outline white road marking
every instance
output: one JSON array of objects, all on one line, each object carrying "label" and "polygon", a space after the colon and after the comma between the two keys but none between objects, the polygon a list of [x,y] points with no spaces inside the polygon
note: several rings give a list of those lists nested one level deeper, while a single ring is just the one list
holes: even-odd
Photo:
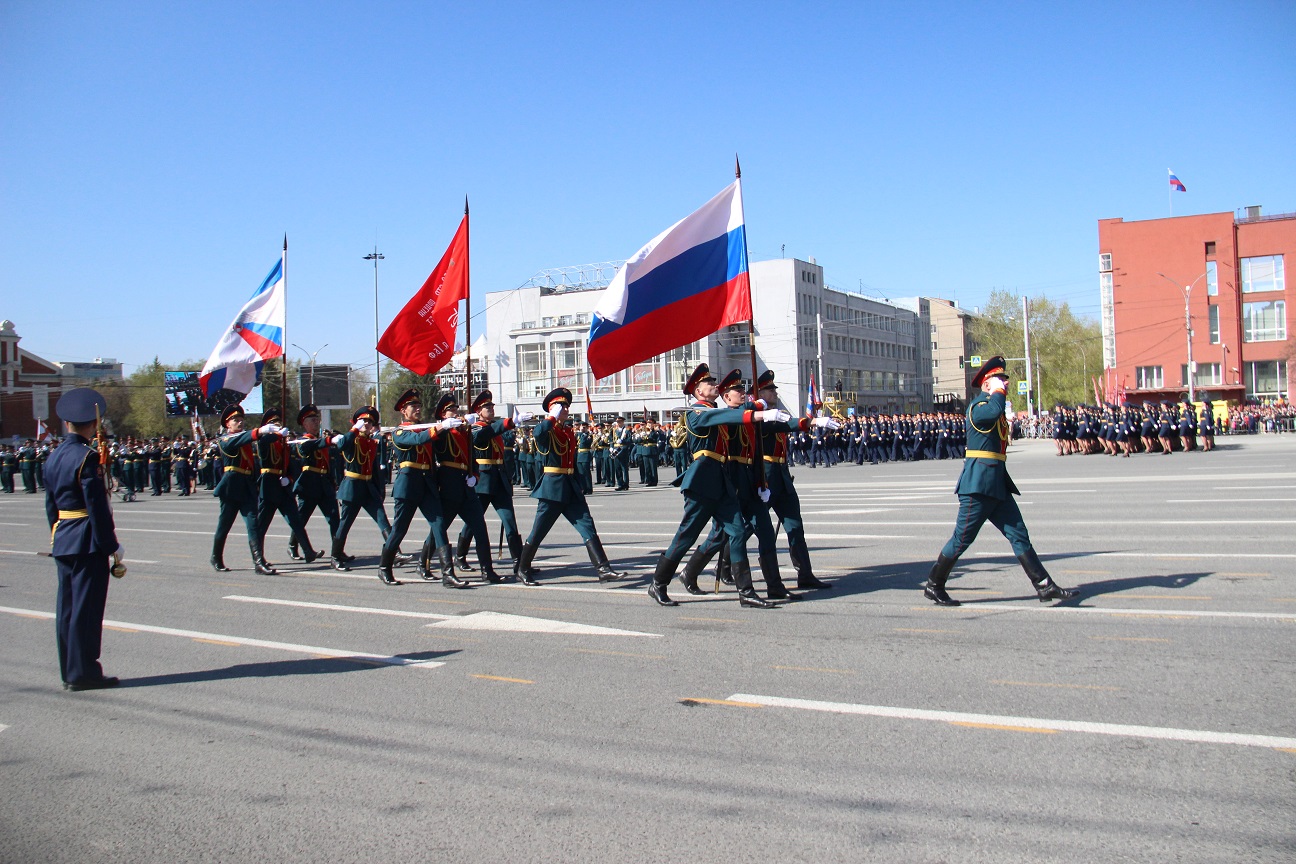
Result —
[{"label": "white road marking", "polygon": [[1245,498],[1223,499],[1213,497],[1206,499],[1167,499],[1165,503],[1208,504],[1212,506],[1218,503],[1255,503],[1255,504],[1296,501],[1296,498]]},{"label": "white road marking", "polygon": [[662,634],[649,633],[568,622],[486,611],[482,611],[425,626],[434,628],[576,635],[612,635],[660,638]]},{"label": "white road marking", "polygon": [[[964,606],[977,610],[993,609],[1007,611],[1046,612],[1050,614],[1095,614],[1128,616],[1132,615],[1219,618],[1292,620],[1296,622],[1296,613],[1239,612],[1198,610],[1097,607],[1085,606],[1081,607],[1067,606],[1026,605],[1009,603],[985,602],[975,602]],[[958,588],[952,584],[950,588]],[[1168,597],[1159,599],[1174,599]]]},{"label": "white road marking", "polygon": [[[367,660],[386,665],[422,668],[435,668],[446,664],[438,661],[412,660],[408,658],[273,641],[228,635],[186,630],[110,620],[103,620],[105,626],[156,634],[233,643],[244,646],[286,651],[294,653],[345,659]],[[55,617],[53,613],[0,606],[0,612],[51,619]]]},{"label": "white road marking", "polygon": [[443,626],[450,629],[459,629],[580,635],[625,635],[657,637],[661,635],[562,621],[486,611],[460,616],[425,612],[296,601],[235,595],[222,598],[227,600],[304,608],[426,619],[433,619],[441,623],[427,626]]},{"label": "white road marking", "polygon": [[[1180,519],[1166,520],[1119,520],[1120,526],[1140,525],[1206,525],[1210,526],[1229,525],[1296,525],[1296,520],[1260,520],[1256,519],[1234,520],[1223,520],[1215,519],[1193,520]],[[1103,526],[1110,528],[1113,524],[1109,519],[1098,521],[1078,521],[1062,524]]]},{"label": "white road marking", "polygon": [[1243,558],[1296,558],[1296,554],[1288,553],[1232,553],[1226,552],[1204,553],[1194,553],[1175,551],[1166,553],[1134,552],[1102,552],[1086,553],[1086,557],[1096,557],[1100,556],[1115,557],[1160,558],[1186,558],[1199,559],[1222,558],[1228,559]]},{"label": "white road marking", "polygon": [[20,523],[4,522],[0,522],[0,526],[15,527],[30,527],[31,523]]},{"label": "white road marking", "polygon": [[242,602],[336,611],[356,612],[397,617],[405,617],[444,620],[456,617],[451,615],[423,612],[355,606],[319,603],[237,595],[228,595],[221,599]]},{"label": "white road marking", "polygon": [[1159,727],[1048,719],[842,703],[737,693],[727,698],[732,701],[752,703],[759,705],[825,712],[951,723],[963,723],[1055,731],[1062,731],[1201,743],[1224,744],[1283,749],[1296,748],[1296,738],[1251,734],[1230,733]]},{"label": "white road marking", "polygon": [[37,552],[24,550],[0,549],[0,553],[20,555],[29,555],[34,556],[38,554]]}]

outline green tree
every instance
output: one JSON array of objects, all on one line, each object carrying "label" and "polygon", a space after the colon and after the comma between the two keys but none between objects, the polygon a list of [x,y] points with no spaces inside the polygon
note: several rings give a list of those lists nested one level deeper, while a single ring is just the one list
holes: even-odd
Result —
[{"label": "green tree", "polygon": [[[1042,296],[1029,300],[1029,309],[1032,359],[1036,364],[1037,409],[1051,410],[1058,404],[1072,405],[1093,401],[1092,378],[1101,374],[1101,329],[1097,321],[1076,316],[1066,303],[1059,304]],[[979,316],[969,324],[973,341],[980,346],[983,355],[1001,354],[1008,358],[1023,358],[1024,352],[1021,297],[995,288]],[[1014,381],[1025,381],[1025,363],[1019,359],[1008,361],[1008,370]],[[1016,408],[1025,408],[1024,399],[1018,398]],[[1011,399],[1016,389],[1010,389]]]},{"label": "green tree", "polygon": [[417,390],[424,407],[424,420],[430,419],[432,411],[443,392],[436,379],[436,375],[419,375],[392,361],[388,361],[383,365],[381,381],[383,405],[378,407],[381,416],[394,418],[393,406],[396,398],[402,393],[411,388]]}]

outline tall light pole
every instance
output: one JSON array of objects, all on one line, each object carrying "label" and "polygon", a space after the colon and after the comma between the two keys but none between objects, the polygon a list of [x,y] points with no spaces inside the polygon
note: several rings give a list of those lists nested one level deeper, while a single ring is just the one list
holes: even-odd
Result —
[{"label": "tall light pole", "polygon": [[1202,274],[1186,287],[1158,271],[1158,275],[1180,288],[1184,296],[1185,304],[1185,324],[1187,344],[1187,366],[1188,372],[1187,376],[1188,392],[1190,404],[1195,402],[1195,390],[1194,383],[1195,371],[1194,367],[1192,338],[1193,334],[1189,301],[1192,288],[1202,279],[1206,277],[1207,273]]},{"label": "tall light pole", "polygon": [[[378,262],[386,257],[379,253],[375,244],[373,253],[364,256],[364,260],[373,261],[374,269],[374,317],[375,345],[376,347],[380,337],[379,330],[378,307]],[[381,412],[380,385],[380,355],[375,346],[375,407]]]},{"label": "tall light pole", "polygon": [[310,397],[309,402],[313,405],[315,402],[314,380],[316,361],[316,356],[329,344],[326,343],[314,353],[308,351],[296,343],[292,343],[293,347],[297,348],[309,356],[311,361],[310,372]]},{"label": "tall light pole", "polygon": [[1023,296],[1022,301],[1023,328],[1024,334],[1024,353],[1026,368],[1027,398],[1028,396],[1027,412],[1029,416],[1034,416],[1032,380],[1032,369],[1030,343],[1029,320],[1029,299]]}]

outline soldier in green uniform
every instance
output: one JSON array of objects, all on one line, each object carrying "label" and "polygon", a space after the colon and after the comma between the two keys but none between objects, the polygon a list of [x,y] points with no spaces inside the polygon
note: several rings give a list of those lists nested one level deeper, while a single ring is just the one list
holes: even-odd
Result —
[{"label": "soldier in green uniform", "polygon": [[33,440],[28,439],[18,451],[18,464],[25,494],[36,494],[36,450]]},{"label": "soldier in green uniform", "polygon": [[534,577],[537,572],[531,565],[539,546],[560,515],[566,518],[583,538],[591,564],[595,567],[600,582],[614,581],[624,576],[612,568],[601,543],[579,479],[575,476],[576,436],[563,422],[568,415],[572,399],[570,389],[559,387],[547,394],[542,403],[547,415],[535,428],[534,436],[538,454],[543,459],[542,474],[530,497],[537,498],[537,507],[532,529],[514,566],[514,573],[525,585],[537,585]]},{"label": "soldier in green uniform", "polygon": [[[286,438],[287,430],[279,424],[283,417],[277,408],[269,408],[262,415],[263,425],[274,425],[278,431],[272,434],[263,434],[256,440],[256,449],[260,466],[258,478],[258,534],[264,560],[264,538],[277,511],[288,524],[293,541],[304,547],[304,559],[308,564],[323,555],[315,550],[310,542],[292,490],[289,469],[290,450]],[[273,566],[265,562],[266,568],[275,573]]]},{"label": "soldier in green uniform", "polygon": [[219,500],[220,506],[210,563],[217,572],[229,572],[222,558],[227,537],[236,516],[242,515],[247,529],[249,546],[256,572],[263,575],[276,575],[263,558],[257,515],[258,500],[256,482],[253,476],[256,466],[254,444],[263,435],[282,434],[282,428],[269,423],[250,431],[244,431],[245,414],[241,406],[234,404],[221,413],[221,422],[226,434],[219,439],[218,448],[223,465],[223,474],[213,493]]},{"label": "soldier in green uniform", "polygon": [[5,493],[11,494],[15,492],[14,475],[17,470],[17,456],[12,447],[3,444],[0,448],[0,488]]},{"label": "soldier in green uniform", "polygon": [[651,420],[635,435],[635,448],[639,461],[642,486],[658,486],[659,440],[656,424]]},{"label": "soldier in green uniform", "polygon": [[577,476],[581,479],[582,488],[586,495],[593,494],[593,480],[591,471],[594,442],[594,437],[587,423],[582,421],[576,425],[577,451],[575,466]]},{"label": "soldier in green uniform", "polygon": [[[417,390],[408,388],[396,401],[394,408],[403,421],[392,433],[393,448],[399,465],[392,494],[394,501],[394,522],[385,542],[379,566],[379,578],[387,585],[399,585],[392,571],[402,541],[416,512],[421,512],[432,530],[442,518],[441,495],[437,480],[433,442],[439,433],[446,433],[462,424],[457,417],[430,424],[421,424],[422,402]],[[463,588],[466,583],[443,571],[442,580],[446,587]],[[429,582],[433,578],[424,562],[420,568],[420,576]]]},{"label": "soldier in green uniform", "polygon": [[[475,491],[484,513],[488,506],[494,507],[501,523],[512,560],[516,562],[521,556],[523,544],[517,524],[513,504],[513,486],[511,477],[506,470],[504,435],[533,416],[528,412],[517,411],[512,418],[495,418],[495,405],[491,391],[484,389],[472,403],[468,417],[472,419],[470,430],[478,475]],[[460,532],[456,546],[456,565],[463,571],[472,572],[466,559],[472,535],[466,522]]]},{"label": "soldier in green uniform", "polygon": [[351,526],[361,510],[369,514],[376,523],[385,542],[392,529],[382,504],[383,496],[381,488],[374,480],[374,474],[377,469],[378,443],[376,439],[380,434],[380,418],[378,410],[372,406],[364,406],[353,413],[353,427],[344,435],[335,436],[332,443],[340,448],[343,459],[343,478],[337,493],[339,504],[339,524],[332,543],[331,564],[335,570],[350,571],[349,563],[352,559],[345,552],[345,545]]},{"label": "soldier in green uniform", "polygon": [[745,529],[735,487],[725,468],[729,455],[730,425],[768,420],[788,420],[791,416],[778,410],[755,411],[738,408],[718,408],[715,401],[719,391],[716,379],[705,362],[697,366],[686,382],[683,392],[695,399],[685,418],[693,462],[683,476],[677,480],[685,499],[683,519],[668,549],[659,557],[648,593],[660,606],[675,606],[679,604],[668,597],[667,588],[683,558],[712,518],[717,519],[728,538],[730,562],[741,605],[756,608],[772,608],[774,604],[760,597],[753,587],[745,546]]},{"label": "soldier in green uniform", "polygon": [[960,504],[955,529],[932,568],[924,588],[924,596],[941,606],[959,606],[959,602],[951,598],[946,591],[946,581],[956,561],[974,540],[983,524],[988,520],[1005,535],[1042,601],[1073,598],[1077,592],[1061,588],[1053,582],[1031,544],[1026,526],[1013,495],[1020,494],[1007,472],[1006,457],[1010,436],[1009,422],[1005,414],[1007,376],[1003,356],[995,356],[988,359],[972,380],[972,386],[982,389],[967,408],[967,447],[963,469],[956,488]]},{"label": "soldier in green uniform", "polygon": [[[490,544],[481,503],[475,491],[479,474],[470,432],[459,423],[433,438],[432,445],[438,465],[437,476],[440,493],[441,517],[432,523],[431,540],[438,559],[443,584],[463,583],[454,573],[454,556],[448,537],[451,524],[456,517],[460,518],[475,543],[479,565],[488,582],[495,583],[504,581],[493,569]],[[439,400],[433,414],[435,420],[458,420],[458,405],[453,395],[445,394]],[[425,567],[429,565],[429,549],[425,546],[424,557]]]},{"label": "soldier in green uniform", "polygon": [[[313,403],[301,407],[296,422],[304,429],[302,437],[290,443],[292,454],[302,464],[293,488],[297,500],[302,526],[306,525],[317,507],[325,517],[331,539],[336,534],[339,522],[336,489],[331,470],[332,447],[330,440],[320,435],[321,413]],[[294,534],[289,547],[290,558],[302,561],[298,540]]]}]

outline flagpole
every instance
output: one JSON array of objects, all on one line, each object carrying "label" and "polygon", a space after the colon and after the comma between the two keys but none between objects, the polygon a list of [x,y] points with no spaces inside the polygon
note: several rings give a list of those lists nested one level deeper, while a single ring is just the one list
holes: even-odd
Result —
[{"label": "flagpole", "polygon": [[471,372],[471,265],[470,242],[469,207],[468,198],[465,194],[465,207],[464,211],[465,229],[465,246],[469,258],[466,276],[465,307],[465,377],[464,399],[465,404],[470,404],[473,398]]},{"label": "flagpole", "polygon": [[[749,283],[748,290],[750,313],[748,322],[749,350],[752,373],[751,382],[753,393],[757,394],[758,380],[757,359],[755,344],[754,317],[754,302],[751,281],[750,259],[748,251],[745,223],[745,208],[744,206],[743,221],[743,229],[744,259],[746,263]],[[754,443],[754,460],[758,466],[759,488],[766,489],[763,447],[763,435],[753,427]],[[735,181],[740,184],[741,178],[741,169],[737,154],[735,154]],[[739,193],[741,201],[741,189],[739,185]],[[777,406],[765,406],[769,408]]]},{"label": "flagpole", "polygon": [[282,335],[283,341],[283,351],[280,356],[281,364],[281,393],[280,408],[281,422],[286,422],[286,395],[287,391],[286,370],[286,348],[289,344],[287,337],[287,267],[286,263],[287,251],[287,238],[285,232],[284,236],[281,266],[284,283],[284,326]]}]

